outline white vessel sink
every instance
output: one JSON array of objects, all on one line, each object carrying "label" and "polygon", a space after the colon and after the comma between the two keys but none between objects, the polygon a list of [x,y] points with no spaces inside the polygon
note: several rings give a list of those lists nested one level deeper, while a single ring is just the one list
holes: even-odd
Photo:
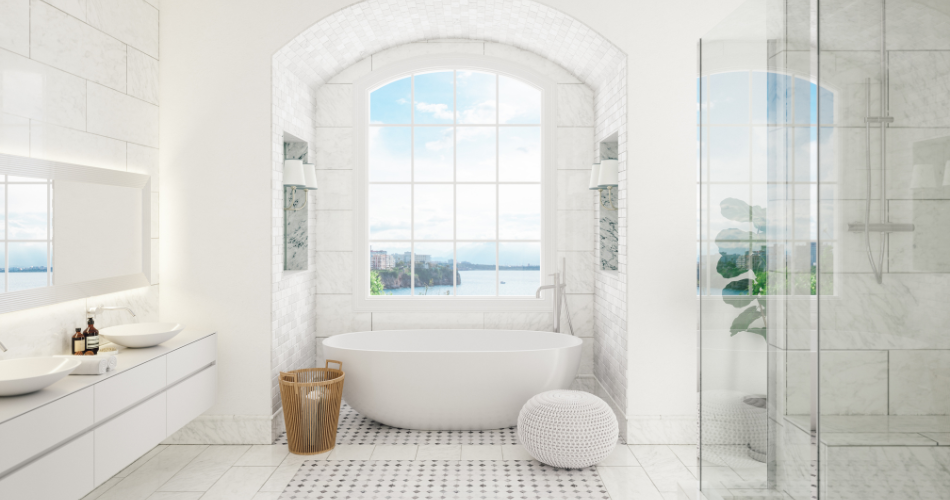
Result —
[{"label": "white vessel sink", "polygon": [[113,343],[130,348],[143,348],[157,345],[174,337],[184,329],[184,325],[177,323],[141,323],[137,324],[129,324],[104,328],[99,333]]},{"label": "white vessel sink", "polygon": [[0,396],[15,396],[35,392],[48,386],[68,375],[78,367],[80,363],[78,359],[43,357],[21,358],[0,361]]}]

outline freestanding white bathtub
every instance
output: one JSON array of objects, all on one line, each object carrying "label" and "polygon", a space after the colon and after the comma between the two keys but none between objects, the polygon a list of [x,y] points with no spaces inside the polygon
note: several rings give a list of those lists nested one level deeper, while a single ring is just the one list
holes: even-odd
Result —
[{"label": "freestanding white bathtub", "polygon": [[394,330],[350,333],[332,337],[323,341],[325,358],[342,361],[346,378],[344,384],[344,400],[363,416],[393,427],[422,430],[470,430],[493,429],[515,426],[521,407],[533,396],[544,391],[569,388],[578,371],[582,339],[568,335],[548,332],[506,330]]}]

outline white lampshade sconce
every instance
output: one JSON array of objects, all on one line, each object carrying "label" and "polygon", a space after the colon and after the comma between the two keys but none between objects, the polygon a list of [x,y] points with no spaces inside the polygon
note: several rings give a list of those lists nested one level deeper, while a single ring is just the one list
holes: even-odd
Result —
[{"label": "white lampshade sconce", "polygon": [[[283,186],[291,188],[290,203],[285,207],[285,211],[297,211],[307,207],[307,191],[317,189],[317,184],[315,166],[312,164],[305,163],[301,160],[285,160],[283,171]],[[304,192],[303,203],[297,206],[298,200],[296,195],[298,188]]]},{"label": "white lampshade sconce", "polygon": [[618,164],[618,160],[614,159],[604,159],[599,163],[592,165],[591,178],[589,184],[589,190],[608,191],[609,207],[603,207],[609,210],[618,210],[612,195],[613,188],[618,187],[619,181]]}]

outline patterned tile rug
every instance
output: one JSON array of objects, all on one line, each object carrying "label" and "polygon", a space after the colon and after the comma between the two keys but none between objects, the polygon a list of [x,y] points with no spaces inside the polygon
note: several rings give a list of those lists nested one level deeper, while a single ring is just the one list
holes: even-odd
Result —
[{"label": "patterned tile rug", "polygon": [[[336,444],[343,445],[447,445],[455,444],[476,445],[495,445],[518,444],[515,427],[503,429],[468,431],[422,431],[401,429],[387,426],[369,419],[359,414],[344,402],[341,407],[341,411]],[[283,432],[277,438],[274,444],[286,444],[286,436]]]},{"label": "patterned tile rug", "polygon": [[377,461],[354,460],[350,461],[305,461],[278,500],[398,500],[402,499],[425,500],[487,500],[491,499],[532,500],[609,500],[609,495],[595,468],[572,470],[553,468],[534,461]]}]

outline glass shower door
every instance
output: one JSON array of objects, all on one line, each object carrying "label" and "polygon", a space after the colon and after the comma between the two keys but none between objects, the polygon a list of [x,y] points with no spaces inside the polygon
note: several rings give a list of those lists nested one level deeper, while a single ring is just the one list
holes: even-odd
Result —
[{"label": "glass shower door", "polygon": [[819,142],[820,316],[818,326],[818,492],[821,499],[950,499],[950,361],[950,246],[950,78],[950,1],[884,0],[818,1],[818,39],[811,57],[817,57],[820,83],[831,95],[820,97],[821,129],[827,140]]}]

